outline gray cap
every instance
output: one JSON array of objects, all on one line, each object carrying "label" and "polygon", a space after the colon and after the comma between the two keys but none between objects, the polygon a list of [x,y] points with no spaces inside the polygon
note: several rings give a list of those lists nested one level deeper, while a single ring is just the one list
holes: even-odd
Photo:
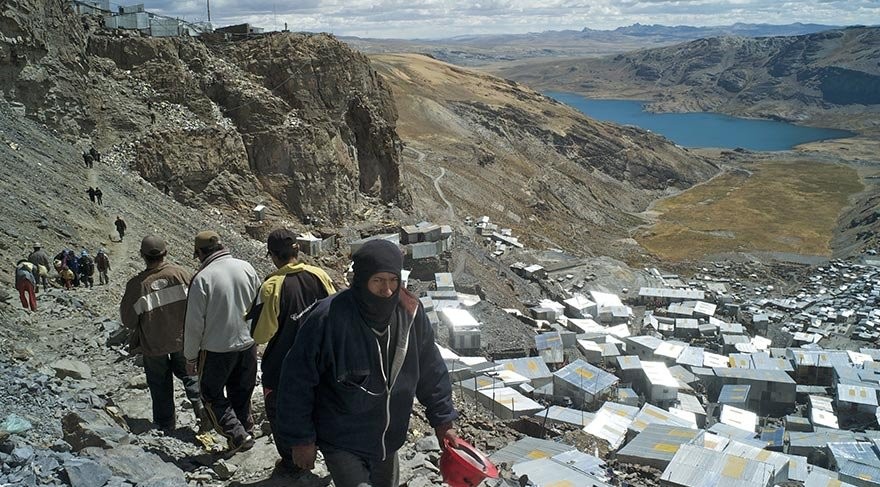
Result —
[{"label": "gray cap", "polygon": [[156,257],[166,254],[166,242],[161,238],[154,235],[149,235],[144,237],[141,243],[140,253],[145,256]]}]

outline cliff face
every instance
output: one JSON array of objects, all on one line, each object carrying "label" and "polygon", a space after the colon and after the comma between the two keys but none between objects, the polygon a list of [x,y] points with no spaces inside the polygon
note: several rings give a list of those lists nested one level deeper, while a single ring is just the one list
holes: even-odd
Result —
[{"label": "cliff face", "polygon": [[644,50],[603,58],[543,63],[499,70],[502,75],[540,88],[573,91],[599,97],[626,96],[651,99],[653,109],[674,111],[687,110],[717,111],[740,115],[783,119],[869,131],[880,129],[874,122],[880,107],[880,68],[876,60],[880,57],[880,27],[858,27],[797,36],[753,38],[737,37],[720,37],[701,39],[669,47]]},{"label": "cliff face", "polygon": [[75,139],[89,139],[103,149],[119,144],[130,144],[134,147],[132,165],[147,180],[174,192],[175,197],[244,209],[269,195],[298,217],[316,216],[341,222],[364,205],[362,195],[378,197],[383,202],[407,202],[400,184],[399,162],[401,147],[395,131],[396,110],[390,94],[365,57],[328,35],[282,34],[236,43],[145,37],[100,29],[98,17],[78,16],[60,2],[49,0],[17,0],[6,2],[0,57],[5,61],[0,77],[0,87],[7,98],[23,102],[31,115]]}]

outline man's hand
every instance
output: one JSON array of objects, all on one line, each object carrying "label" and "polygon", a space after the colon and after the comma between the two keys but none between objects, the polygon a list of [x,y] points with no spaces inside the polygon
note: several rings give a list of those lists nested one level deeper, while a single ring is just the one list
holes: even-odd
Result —
[{"label": "man's hand", "polygon": [[186,365],[186,372],[188,376],[197,376],[198,374],[198,361],[196,360],[187,360]]},{"label": "man's hand", "polygon": [[435,433],[442,451],[446,450],[448,443],[453,443],[459,438],[452,422],[439,425],[435,429]]},{"label": "man's hand", "polygon": [[312,444],[293,446],[292,449],[292,455],[294,464],[304,470],[314,470],[317,451],[315,443],[310,443]]}]

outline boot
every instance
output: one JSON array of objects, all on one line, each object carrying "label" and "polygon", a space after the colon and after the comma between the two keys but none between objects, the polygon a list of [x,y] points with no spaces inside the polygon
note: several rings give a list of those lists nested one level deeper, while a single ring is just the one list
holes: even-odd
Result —
[{"label": "boot", "polygon": [[213,429],[213,425],[211,421],[207,411],[201,402],[193,402],[193,410],[196,418],[197,424],[197,429],[199,434],[205,433]]}]

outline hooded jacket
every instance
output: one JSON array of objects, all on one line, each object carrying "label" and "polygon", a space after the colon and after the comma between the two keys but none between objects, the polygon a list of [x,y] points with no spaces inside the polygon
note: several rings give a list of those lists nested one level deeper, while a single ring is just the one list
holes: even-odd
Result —
[{"label": "hooded jacket", "polygon": [[[457,416],[451,397],[451,387],[446,366],[434,342],[433,332],[419,300],[404,289],[400,289],[400,301],[396,309],[397,343],[389,344],[369,327],[361,317],[354,299],[353,290],[348,289],[318,302],[304,318],[292,349],[283,362],[278,400],[279,405],[277,434],[282,444],[295,446],[314,443],[347,451],[368,459],[383,460],[404,445],[415,396],[426,408],[427,417],[432,427],[453,421]],[[395,347],[393,364],[385,368],[379,347]]]}]

